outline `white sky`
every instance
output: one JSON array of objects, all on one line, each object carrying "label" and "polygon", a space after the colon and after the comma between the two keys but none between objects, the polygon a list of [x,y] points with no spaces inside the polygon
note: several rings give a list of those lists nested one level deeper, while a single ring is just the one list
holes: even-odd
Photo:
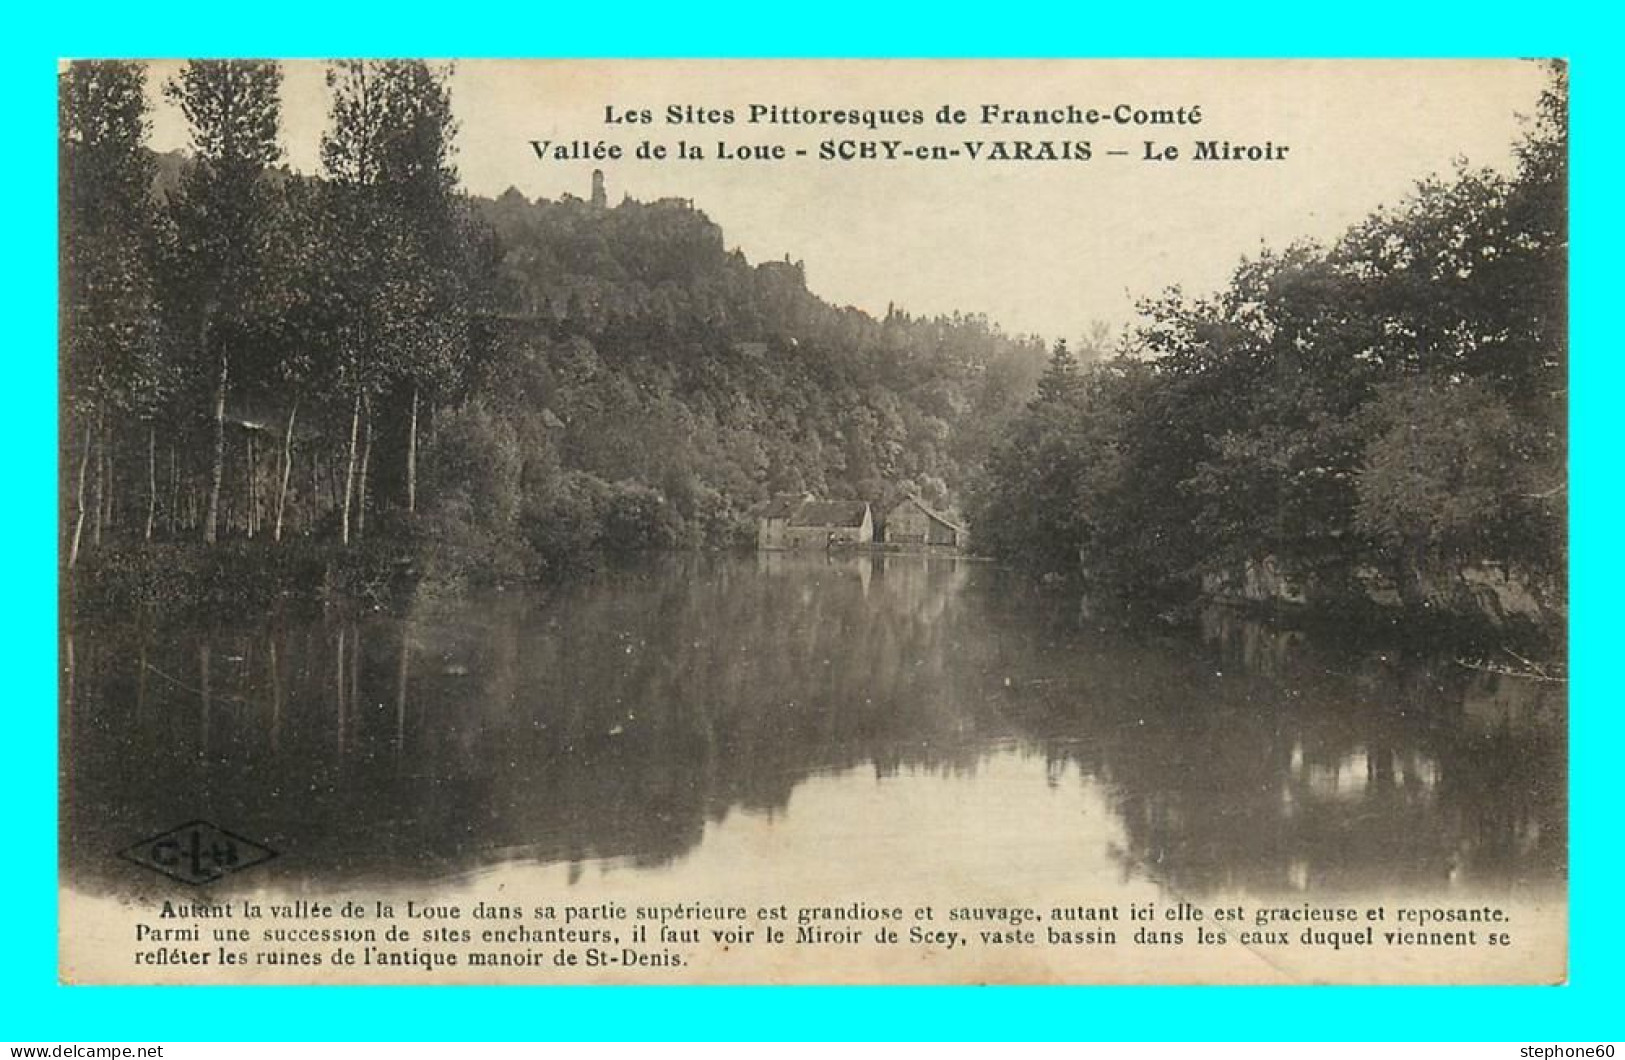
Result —
[{"label": "white sky", "polygon": [[[752,261],[790,257],[805,261],[810,288],[828,300],[881,314],[890,301],[914,313],[985,312],[1008,331],[1076,338],[1094,318],[1121,324],[1132,318],[1134,300],[1176,283],[1200,293],[1220,287],[1242,255],[1304,237],[1332,237],[1382,204],[1398,202],[1420,177],[1451,170],[1454,158],[1505,168],[1520,127],[1517,115],[1532,113],[1545,76],[1538,64],[1506,60],[1352,61],[470,61],[458,62],[452,82],[462,180],[469,191],[494,196],[512,185],[530,197],[587,196],[593,167],[605,169],[611,205],[622,198],[690,197]],[[921,162],[822,162],[816,156],[821,140],[849,138],[958,146],[964,140],[1090,140],[1095,158],[1086,163]],[[1087,126],[995,127],[975,122],[983,102],[1015,107],[1202,107],[1202,124],[1180,127]],[[320,62],[285,63],[283,144],[294,169],[314,173],[328,105]],[[751,102],[815,108],[920,108],[927,124],[870,131],[840,126],[746,125],[743,112]],[[1188,160],[1198,139],[1290,145],[1286,161],[1270,164],[1142,163],[1146,139],[1177,146]],[[607,140],[628,150],[622,161],[540,162],[528,140]],[[164,151],[186,145],[185,124],[155,89],[172,64],[153,64],[154,146]],[[711,159],[719,139],[736,144],[779,143],[811,153],[773,164]],[[708,157],[699,162],[633,161],[629,152],[643,137],[674,147],[679,138],[702,145]],[[736,109],[734,125],[673,126],[661,120],[668,103]],[[605,106],[656,111],[652,126],[605,125]],[[944,103],[972,111],[970,124],[943,127],[930,120]]]}]

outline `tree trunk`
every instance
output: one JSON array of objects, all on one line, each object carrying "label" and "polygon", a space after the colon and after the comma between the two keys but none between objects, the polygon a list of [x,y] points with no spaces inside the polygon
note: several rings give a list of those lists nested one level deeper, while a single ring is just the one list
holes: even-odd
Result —
[{"label": "tree trunk", "polygon": [[176,444],[172,443],[171,448],[170,473],[170,488],[169,501],[165,513],[165,520],[168,534],[173,538],[176,534],[179,517],[178,507],[180,492],[180,479],[178,467],[178,457]]},{"label": "tree trunk", "polygon": [[409,514],[415,514],[416,506],[417,442],[419,402],[419,388],[414,384],[412,394],[409,435],[407,453],[407,509]]},{"label": "tree trunk", "polygon": [[346,674],[346,628],[341,624],[339,628],[336,657],[337,713],[336,733],[338,754],[342,759],[345,747],[345,733],[347,717],[346,706],[346,693],[347,689]]},{"label": "tree trunk", "polygon": [[257,487],[255,471],[255,449],[254,432],[248,431],[245,438],[246,496],[244,524],[247,538],[251,540],[255,537],[257,518]]},{"label": "tree trunk", "polygon": [[106,459],[105,446],[104,413],[98,409],[94,434],[95,438],[94,495],[94,513],[92,525],[92,545],[99,548],[101,544],[105,514],[105,465]]},{"label": "tree trunk", "polygon": [[103,437],[105,493],[105,506],[104,525],[108,534],[112,534],[115,523],[117,492],[117,482],[116,473],[117,453],[113,443],[113,430],[104,427]]},{"label": "tree trunk", "polygon": [[[220,501],[224,470],[224,451],[225,445],[224,426],[229,364],[223,349],[219,358],[219,369],[215,394],[213,424],[213,451],[211,477],[203,528],[205,545],[213,545],[217,540],[217,532],[220,510]],[[208,332],[205,324],[205,337]]]},{"label": "tree trunk", "polygon": [[144,537],[148,543],[152,540],[157,508],[156,448],[156,430],[155,425],[149,425],[148,467],[149,487],[149,499]]},{"label": "tree trunk", "polygon": [[77,478],[76,495],[76,506],[77,512],[68,565],[70,569],[74,566],[79,552],[86,515],[86,480],[91,448],[91,426],[87,423]]},{"label": "tree trunk", "polygon": [[396,722],[396,752],[398,756],[404,746],[407,693],[408,683],[409,649],[410,639],[407,628],[403,625],[401,629],[397,673]]},{"label": "tree trunk", "polygon": [[358,486],[356,532],[358,540],[364,534],[366,518],[368,473],[373,436],[370,399],[363,398],[363,441],[361,453]]},{"label": "tree trunk", "polygon": [[211,687],[211,653],[209,644],[205,642],[199,645],[199,688],[201,703],[201,709],[199,726],[200,732],[200,743],[203,753],[207,755],[209,747],[211,714],[212,710]]},{"label": "tree trunk", "polygon": [[353,643],[350,655],[349,690],[348,700],[352,718],[359,719],[361,711],[360,675],[363,650],[362,638],[358,624],[352,623]]},{"label": "tree trunk", "polygon": [[328,499],[328,509],[335,511],[340,507],[340,499],[336,481],[336,473],[331,466],[324,467],[321,462],[319,453],[313,451],[312,460],[313,490],[319,490],[317,497],[325,494]]},{"label": "tree trunk", "polygon": [[64,699],[63,725],[71,724],[76,686],[75,673],[74,635],[68,631],[64,636],[65,663],[63,695]]},{"label": "tree trunk", "polygon": [[135,709],[135,715],[138,722],[144,717],[145,712],[148,663],[148,648],[146,632],[142,630],[138,662],[137,691]]},{"label": "tree trunk", "polygon": [[277,641],[278,634],[274,629],[269,635],[269,664],[272,689],[272,710],[270,740],[273,753],[279,750],[281,732],[284,695],[281,677]]},{"label": "tree trunk", "polygon": [[1426,552],[1425,540],[1419,538],[1407,541],[1402,548],[1395,565],[1396,588],[1404,609],[1411,612],[1419,612],[1426,606],[1426,593],[1424,583],[1424,572]]},{"label": "tree trunk", "polygon": [[102,466],[103,484],[101,494],[104,500],[103,526],[110,535],[114,525],[116,491],[116,453],[111,445],[113,432],[106,427],[104,416],[102,431]]},{"label": "tree trunk", "polygon": [[275,511],[275,520],[273,530],[273,540],[278,543],[281,541],[291,469],[292,454],[291,445],[298,405],[298,398],[296,397],[289,411],[283,442],[280,483]]},{"label": "tree trunk", "polygon": [[341,534],[341,543],[347,547],[350,542],[351,518],[355,476],[357,461],[357,446],[361,405],[361,395],[359,387],[354,398],[345,472],[345,482],[342,501]]},{"label": "tree trunk", "polygon": [[305,528],[307,535],[313,531],[319,518],[320,510],[320,484],[321,480],[319,454],[316,447],[312,447],[310,455],[310,492],[307,499]]}]

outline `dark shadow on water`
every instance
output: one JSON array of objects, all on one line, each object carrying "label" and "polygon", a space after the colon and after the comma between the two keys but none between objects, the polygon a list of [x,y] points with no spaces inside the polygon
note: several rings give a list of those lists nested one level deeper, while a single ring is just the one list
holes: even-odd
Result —
[{"label": "dark shadow on water", "polygon": [[809,777],[849,777],[852,784],[921,771],[974,777],[991,755],[1023,754],[1053,775],[1072,769],[1099,782],[1127,841],[1109,852],[1127,873],[1193,894],[1235,889],[1261,894],[1471,883],[1500,888],[1563,878],[1567,856],[1564,687],[1464,669],[1449,659],[1366,650],[1356,653],[1218,612],[1196,632],[1097,630],[1068,599],[1038,591],[988,565],[927,556],[761,554],[753,557],[668,556],[590,579],[545,599],[516,591],[420,608],[407,616],[247,617],[202,628],[82,627],[64,635],[62,852],[66,877],[79,886],[120,893],[166,886],[114,855],[135,841],[201,817],[281,851],[256,881],[292,888],[447,878],[509,861],[581,864],[607,857],[654,869],[686,856],[730,813],[780,814]]}]

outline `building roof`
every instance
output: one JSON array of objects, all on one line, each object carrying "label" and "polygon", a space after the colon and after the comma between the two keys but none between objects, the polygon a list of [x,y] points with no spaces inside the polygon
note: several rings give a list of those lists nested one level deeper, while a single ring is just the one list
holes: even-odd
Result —
[{"label": "building roof", "polygon": [[898,502],[891,510],[892,515],[907,506],[912,506],[918,509],[931,519],[963,534],[965,528],[954,520],[932,509],[923,503],[918,497],[910,496]]},{"label": "building roof", "polygon": [[868,503],[861,501],[825,501],[812,500],[801,503],[790,519],[790,525],[799,527],[816,526],[833,526],[856,527],[861,526],[869,510]]},{"label": "building roof", "polygon": [[761,518],[770,519],[789,519],[804,501],[803,497],[795,495],[778,495],[763,503],[756,508],[756,515]]}]

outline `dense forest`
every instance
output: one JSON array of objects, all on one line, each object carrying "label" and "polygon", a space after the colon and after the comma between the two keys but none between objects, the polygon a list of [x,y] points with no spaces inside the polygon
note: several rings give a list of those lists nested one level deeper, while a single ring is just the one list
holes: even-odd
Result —
[{"label": "dense forest", "polygon": [[1567,202],[1566,79],[1558,65],[1518,147],[1514,173],[1468,169],[1422,182],[1405,202],[1378,210],[1329,244],[1304,242],[1243,261],[1224,290],[1199,298],[1175,289],[1141,303],[1142,320],[1115,358],[1086,368],[1058,344],[1031,403],[1000,431],[968,505],[979,543],[992,554],[1040,573],[1084,574],[1092,583],[1144,599],[1177,600],[1201,593],[1326,605],[1384,599],[1414,613],[1438,609],[1504,620],[1508,600],[1533,624],[1560,630],[1566,618]]},{"label": "dense forest", "polygon": [[1020,411],[1044,362],[1041,340],[1007,337],[981,316],[921,319],[893,309],[882,320],[810,294],[800,262],[751,263],[687,200],[609,202],[597,174],[588,198],[530,201],[514,189],[492,201],[464,193],[456,169],[450,69],[419,61],[345,61],[328,65],[330,113],[318,175],[297,175],[280,164],[280,68],[273,62],[219,60],[189,62],[161,88],[190,124],[191,151],[161,156],[151,151],[147,72],[138,62],[69,63],[60,84],[63,561],[82,585],[134,570],[141,593],[164,593],[155,569],[202,568],[207,580],[233,564],[319,563],[320,577],[381,561],[454,580],[553,575],[600,554],[660,547],[721,547],[750,538],[750,507],[775,493],[805,491],[884,504],[911,492],[953,508],[999,424]]},{"label": "dense forest", "polygon": [[453,582],[556,576],[610,553],[741,544],[752,538],[751,509],[774,494],[807,492],[886,505],[909,493],[968,516],[977,548],[1018,567],[1157,602],[1217,595],[1315,604],[1391,598],[1396,609],[1486,612],[1520,596],[1524,618],[1559,629],[1566,615],[1567,83],[1557,67],[1507,174],[1461,166],[1326,243],[1303,242],[1242,261],[1224,290],[1198,298],[1175,288],[1141,303],[1141,320],[1111,350],[1098,327],[1079,350],[1006,335],[981,316],[919,318],[893,308],[881,319],[815,297],[800,261],[749,262],[690,201],[610,201],[599,173],[584,198],[474,197],[459,186],[449,68],[418,61],[345,61],[328,64],[329,118],[315,175],[282,165],[278,64],[218,59],[186,63],[161,88],[190,125],[190,151],[155,154],[145,68],[136,62],[70,63],[61,72],[62,561],[77,585],[106,600],[240,596],[241,580],[372,587],[399,575]]}]

